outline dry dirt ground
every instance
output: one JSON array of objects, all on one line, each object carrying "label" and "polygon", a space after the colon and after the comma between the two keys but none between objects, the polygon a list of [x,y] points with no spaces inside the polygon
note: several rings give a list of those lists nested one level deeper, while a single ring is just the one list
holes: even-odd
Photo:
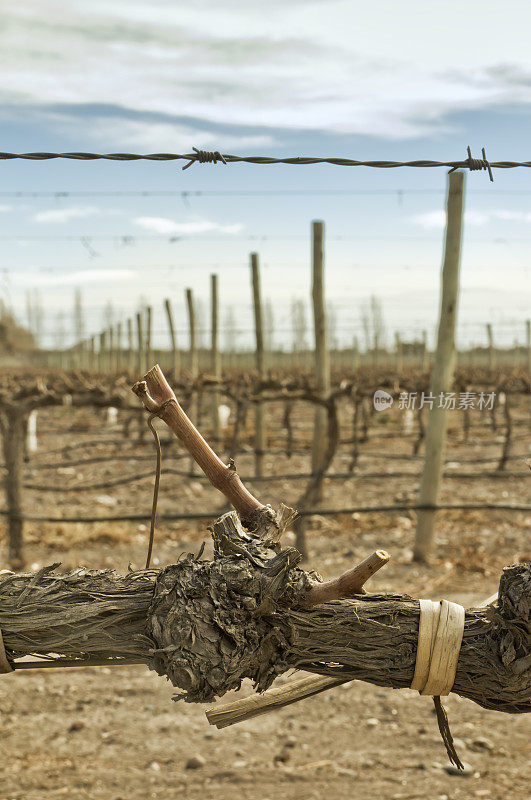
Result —
[{"label": "dry dirt ground", "polygon": [[[452,694],[445,702],[458,751],[467,768],[464,776],[451,775],[430,700],[410,691],[393,691],[354,682],[263,717],[220,731],[208,726],[203,707],[172,702],[172,686],[142,667],[19,672],[0,679],[1,762],[0,767],[0,800],[42,800],[65,797],[75,800],[222,799],[333,798],[371,797],[382,800],[525,799],[531,797],[530,719],[490,712]],[[388,549],[392,562],[373,579],[370,587],[438,599],[444,597],[471,605],[494,593],[502,566],[531,558],[530,512],[452,511],[439,513],[437,547],[430,566],[411,563],[415,522],[413,514],[385,513],[321,516],[317,513],[308,521],[309,565],[327,576],[339,574],[377,548]],[[26,513],[53,515],[148,513],[151,502],[152,478],[134,484],[74,493],[64,491],[68,486],[108,482],[152,468],[152,443],[120,442],[120,427],[106,425],[103,415],[53,410],[39,415],[40,451],[27,464],[26,483],[52,486],[59,491],[27,492]],[[126,570],[129,563],[141,568],[145,554],[147,522],[87,524],[27,523],[25,535],[28,568],[60,560],[65,568],[81,565]],[[419,463],[364,455],[355,476],[347,482],[326,481],[324,506],[371,505],[415,498]],[[512,478],[447,478],[442,501],[530,503],[530,484],[525,460],[531,453],[528,409],[522,404],[514,460],[508,466]],[[500,432],[473,426],[467,445],[456,415],[449,454],[456,472],[492,470],[501,447]],[[169,474],[162,480],[161,513],[221,508],[216,493],[197,477],[189,481]],[[183,550],[196,552],[207,535],[206,522],[177,522],[158,525],[155,552],[156,564],[172,563]],[[389,438],[390,423],[375,423],[361,453],[389,456],[411,452],[411,440]],[[263,501],[295,503],[303,484],[282,480],[253,486]],[[308,469],[308,456],[276,454],[266,457],[268,475]],[[333,467],[341,472],[349,466],[349,446],[343,447]],[[119,454],[124,460],[71,465],[80,460]],[[252,472],[252,454],[242,454],[237,463],[242,474]],[[392,470],[412,476],[363,479],[359,473],[388,473]],[[492,464],[464,463],[467,458],[493,456]],[[187,460],[170,461],[167,453],[165,463],[182,469]],[[73,451],[49,452],[74,443]]]}]

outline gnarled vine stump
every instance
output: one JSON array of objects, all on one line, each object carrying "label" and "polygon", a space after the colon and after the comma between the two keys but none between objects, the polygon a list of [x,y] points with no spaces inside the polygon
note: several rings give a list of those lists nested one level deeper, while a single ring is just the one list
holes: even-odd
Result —
[{"label": "gnarled vine stump", "polygon": [[[261,508],[245,530],[235,512],[227,513],[213,524],[214,558],[210,561],[189,555],[163,570],[148,570],[119,577],[108,571],[77,570],[66,575],[56,575],[52,566],[32,575],[0,575],[0,627],[8,657],[14,665],[21,656],[47,657],[60,666],[63,660],[115,659],[115,663],[145,662],[181,690],[177,696],[191,702],[210,701],[239,686],[244,678],[250,678],[259,691],[266,689],[278,675],[294,668],[347,680],[358,679],[389,688],[409,687],[414,673],[419,620],[419,602],[406,595],[367,594],[308,607],[306,600],[315,577],[297,567],[301,556],[294,548],[282,548],[279,542],[284,523],[267,507]],[[498,606],[468,610],[453,691],[489,709],[513,713],[531,711],[531,564],[506,567],[501,578]]]}]

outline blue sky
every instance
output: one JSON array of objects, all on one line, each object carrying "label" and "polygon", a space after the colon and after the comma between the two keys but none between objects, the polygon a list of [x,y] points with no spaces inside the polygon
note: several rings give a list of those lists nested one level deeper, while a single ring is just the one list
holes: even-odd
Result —
[{"label": "blue sky", "polygon": [[[345,2],[196,2],[184,9],[160,0],[147,4],[131,0],[127,2],[56,3],[22,2],[5,13],[0,37],[2,150],[187,152],[194,146],[240,154],[331,155],[365,159],[459,159],[469,143],[476,156],[484,145],[491,160],[530,160],[531,52],[527,43],[531,10],[526,2],[441,3]],[[174,300],[182,344],[186,344],[184,291],[189,285],[207,308],[210,272],[219,273],[223,321],[228,305],[236,306],[242,345],[250,342],[249,252],[256,250],[261,256],[264,294],[276,309],[275,341],[289,343],[289,308],[292,296],[310,299],[310,220],[326,221],[327,294],[336,308],[338,337],[344,345],[361,332],[361,308],[372,293],[381,297],[389,341],[396,330],[413,337],[425,328],[433,342],[441,253],[446,170],[377,170],[316,166],[197,165],[182,173],[179,163],[21,162],[0,163],[0,230],[3,295],[23,318],[27,289],[39,288],[46,311],[46,342],[52,343],[60,312],[69,328],[74,288],[82,289],[89,334],[101,330],[104,306],[111,300],[116,321],[134,313],[141,297],[154,305],[158,342],[167,337],[161,302],[166,295]],[[496,171],[493,185],[485,173],[468,174],[459,333],[462,342],[485,340],[484,322],[492,321],[500,344],[524,338],[524,320],[530,316],[531,170]],[[107,196],[112,192],[155,192],[152,196]],[[40,191],[44,196],[13,195]]]}]

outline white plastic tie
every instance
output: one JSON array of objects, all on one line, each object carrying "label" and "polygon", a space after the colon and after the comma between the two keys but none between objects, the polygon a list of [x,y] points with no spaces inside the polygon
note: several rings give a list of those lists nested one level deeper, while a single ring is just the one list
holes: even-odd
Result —
[{"label": "white plastic tie", "polygon": [[420,617],[415,672],[410,688],[417,690],[423,695],[444,696],[449,694],[454,684],[464,628],[465,610],[462,605],[444,600],[436,602],[420,599]]}]

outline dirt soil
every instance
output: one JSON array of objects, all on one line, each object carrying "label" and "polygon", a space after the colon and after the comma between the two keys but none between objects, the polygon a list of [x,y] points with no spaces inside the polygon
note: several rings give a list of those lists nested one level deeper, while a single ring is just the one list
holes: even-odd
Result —
[{"label": "dirt soil", "polygon": [[[458,753],[467,766],[463,776],[447,773],[448,761],[430,701],[409,690],[394,691],[353,682],[268,715],[219,732],[206,722],[205,707],[172,702],[173,687],[143,667],[19,671],[0,680],[1,747],[0,800],[42,800],[65,797],[75,800],[228,799],[269,800],[280,798],[371,797],[383,800],[528,799],[531,782],[529,718],[486,711],[471,702],[451,694],[445,701]],[[384,513],[313,516],[308,521],[309,566],[329,577],[349,568],[378,547],[390,551],[392,562],[371,581],[370,588],[474,605],[495,592],[502,566],[531,558],[531,512],[477,511],[439,512],[437,545],[431,565],[423,566],[411,562],[415,523],[413,513]],[[42,515],[112,515],[150,512],[152,476],[132,484],[75,492],[65,491],[68,487],[112,482],[127,475],[153,471],[153,442],[136,443],[136,422],[128,439],[121,439],[121,420],[108,426],[104,414],[62,408],[39,413],[39,452],[31,455],[24,474],[27,484],[46,485],[57,491],[27,490],[25,512]],[[490,477],[502,448],[502,430],[494,431],[476,415],[467,443],[456,411],[450,441],[448,469],[460,473],[482,472],[482,478],[446,478],[442,501],[530,503],[529,472],[525,462],[531,453],[528,407],[522,404],[507,477]],[[65,566],[114,567],[119,573],[144,564],[148,522],[77,524],[27,522],[25,536],[28,569],[59,560]],[[410,453],[415,436],[388,436],[399,424],[399,411],[385,423],[375,420],[352,480],[326,481],[323,508],[414,501],[420,461],[392,457]],[[218,496],[197,475],[191,480],[168,474],[162,480],[160,510],[174,513],[222,508]],[[207,522],[179,522],[159,524],[154,552],[157,566],[174,562],[182,551],[197,552],[203,540],[208,539]],[[294,504],[305,483],[280,480],[252,486],[262,501]],[[308,470],[309,454],[286,455],[278,452],[265,458],[269,475]],[[165,465],[187,470],[189,462],[175,445],[165,448]],[[281,408],[271,423],[271,444],[282,447]],[[345,444],[335,459],[334,470],[347,471],[352,445]],[[252,473],[254,456],[248,451],[237,458],[241,475]],[[122,461],[77,462],[119,455]],[[303,414],[296,443],[303,444],[305,431]],[[466,463],[489,456],[491,463]],[[252,692],[247,684],[239,695]]]}]

